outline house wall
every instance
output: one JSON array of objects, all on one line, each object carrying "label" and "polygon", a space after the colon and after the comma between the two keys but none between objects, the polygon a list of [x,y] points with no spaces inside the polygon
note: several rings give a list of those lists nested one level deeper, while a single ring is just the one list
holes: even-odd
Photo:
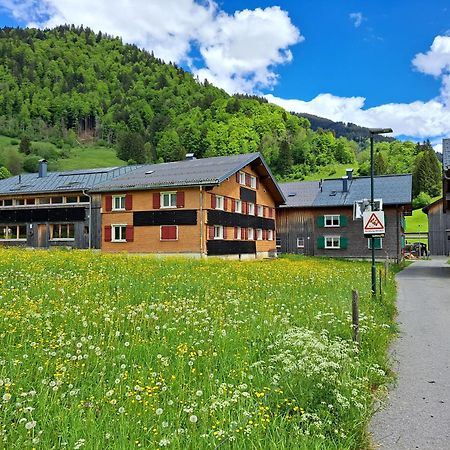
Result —
[{"label": "house wall", "polygon": [[[279,250],[283,253],[297,253],[309,255],[351,258],[367,258],[371,256],[371,251],[368,247],[368,239],[363,236],[362,220],[353,220],[353,208],[278,208],[277,213],[277,226],[279,242]],[[401,207],[385,206],[386,233],[382,243],[382,249],[375,249],[376,258],[383,258],[400,259],[404,233],[402,216],[403,215]],[[327,236],[338,236],[347,240],[347,248],[331,249],[319,248],[318,239]],[[346,225],[335,227],[324,227],[318,225],[318,218],[325,215],[335,215],[346,216]],[[297,238],[304,239],[304,248],[297,248]]]},{"label": "house wall", "polygon": [[450,255],[450,212],[443,212],[443,201],[439,201],[431,206],[428,211],[428,242],[429,250],[432,255]]},{"label": "house wall", "polygon": [[[125,193],[132,196],[132,209],[127,211],[107,211],[106,197],[126,194],[122,192],[102,194],[102,227],[103,237],[101,247],[103,251],[112,252],[157,253],[166,254],[241,255],[239,254],[266,256],[275,251],[275,235],[273,231],[273,240],[250,240],[234,239],[234,228],[236,224],[246,226],[250,223],[260,223],[266,228],[275,229],[275,202],[260,180],[256,189],[241,185],[234,174],[218,186],[206,188],[195,187],[158,190],[132,191]],[[231,211],[231,199],[242,199],[242,195],[255,197],[255,203],[266,207],[266,217],[258,222],[257,218]],[[178,239],[174,241],[162,241],[160,234],[161,223],[143,225],[139,223],[139,218],[153,212],[164,212],[166,217],[162,219],[165,225],[178,224]],[[155,193],[184,191],[184,208],[154,208],[153,197]],[[105,239],[105,227],[121,224],[133,227],[133,238],[127,242],[110,242]],[[226,229],[226,239],[211,239],[210,226],[221,225]],[[227,208],[223,212],[213,208],[212,196],[224,196],[227,200]],[[241,170],[250,175],[257,177],[259,176],[248,166]],[[195,217],[195,223],[187,225],[183,222],[191,219]],[[272,217],[268,217],[271,210]]]}]

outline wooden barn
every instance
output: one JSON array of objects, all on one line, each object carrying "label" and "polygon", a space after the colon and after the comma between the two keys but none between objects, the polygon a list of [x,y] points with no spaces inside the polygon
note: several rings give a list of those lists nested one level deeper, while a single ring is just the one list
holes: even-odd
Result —
[{"label": "wooden barn", "polygon": [[[371,254],[371,240],[364,237],[362,219],[354,219],[354,208],[355,202],[370,198],[370,177],[353,177],[353,172],[350,168],[342,179],[328,179],[317,182],[304,182],[282,183],[280,186],[286,198],[286,204],[279,207],[277,211],[277,248],[282,253],[294,253],[308,255],[353,258],[369,258]],[[411,213],[411,200],[412,178],[410,174],[405,175],[395,175],[377,176],[374,180],[374,191],[377,204],[381,204],[385,213],[386,233],[384,237],[375,239],[376,258],[401,259],[404,245],[405,220],[404,216]]]}]

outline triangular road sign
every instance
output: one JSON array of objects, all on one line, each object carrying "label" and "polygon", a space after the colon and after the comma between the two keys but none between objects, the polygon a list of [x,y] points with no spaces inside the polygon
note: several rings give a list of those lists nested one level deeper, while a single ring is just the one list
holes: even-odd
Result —
[{"label": "triangular road sign", "polygon": [[385,229],[384,220],[384,213],[381,211],[370,212],[364,213],[363,218],[364,229],[364,233],[369,233],[380,232],[384,233]]}]

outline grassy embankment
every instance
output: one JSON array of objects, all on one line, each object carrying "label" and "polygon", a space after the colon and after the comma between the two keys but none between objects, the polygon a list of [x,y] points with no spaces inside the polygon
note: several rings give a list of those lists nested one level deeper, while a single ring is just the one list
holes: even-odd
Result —
[{"label": "grassy embankment", "polygon": [[[194,449],[215,448],[240,449],[361,449],[369,447],[366,431],[374,393],[389,380],[386,349],[394,333],[394,279],[391,273],[383,301],[370,298],[370,266],[363,262],[291,257],[272,261],[245,262],[214,260],[159,259],[74,251],[24,251],[0,249],[0,323],[0,444],[6,448],[60,448],[119,449],[150,448]],[[361,345],[359,353],[351,338],[351,287],[361,290]]]}]

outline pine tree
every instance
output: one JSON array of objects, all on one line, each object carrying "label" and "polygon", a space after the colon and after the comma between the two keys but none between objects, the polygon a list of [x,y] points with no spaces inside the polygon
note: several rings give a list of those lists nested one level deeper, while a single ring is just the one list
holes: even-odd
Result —
[{"label": "pine tree", "polygon": [[423,151],[416,157],[414,170],[413,173],[413,196],[415,197],[422,192],[429,194],[432,197],[438,196],[441,190],[442,174],[442,170],[441,165],[433,149],[429,143],[425,143],[423,146]]}]

